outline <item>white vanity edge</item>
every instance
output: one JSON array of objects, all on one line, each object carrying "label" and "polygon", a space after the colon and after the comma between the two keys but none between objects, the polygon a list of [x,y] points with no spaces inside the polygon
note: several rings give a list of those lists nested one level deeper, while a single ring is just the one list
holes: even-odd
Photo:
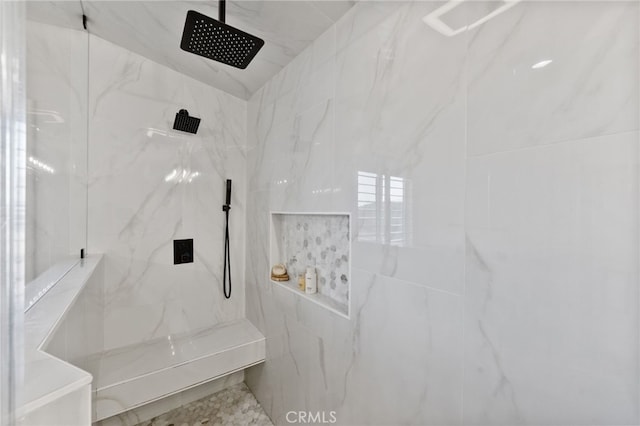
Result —
[{"label": "white vanity edge", "polygon": [[17,413],[18,417],[22,417],[37,409],[46,405],[91,383],[93,379],[91,374],[55,357],[44,352],[42,348],[60,324],[102,259],[103,255],[92,255],[80,261],[25,314],[24,323],[25,336],[24,345],[24,385],[20,393]]}]

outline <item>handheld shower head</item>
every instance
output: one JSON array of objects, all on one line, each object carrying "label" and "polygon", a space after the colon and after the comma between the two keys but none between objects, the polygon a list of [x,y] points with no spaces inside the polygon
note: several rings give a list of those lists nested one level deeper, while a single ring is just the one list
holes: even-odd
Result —
[{"label": "handheld shower head", "polygon": [[263,40],[229,25],[225,24],[225,0],[220,0],[219,21],[190,9],[187,14],[180,47],[184,50],[240,69],[245,69],[264,44]]},{"label": "handheld shower head", "polygon": [[231,203],[231,193],[232,181],[231,179],[227,179],[226,182],[226,205],[230,205]]}]

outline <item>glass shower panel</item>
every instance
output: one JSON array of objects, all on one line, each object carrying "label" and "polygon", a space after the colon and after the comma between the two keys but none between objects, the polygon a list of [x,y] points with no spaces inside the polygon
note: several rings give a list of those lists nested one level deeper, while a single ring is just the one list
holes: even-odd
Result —
[{"label": "glass shower panel", "polygon": [[0,256],[0,425],[13,424],[15,406],[18,397],[16,393],[20,388],[22,373],[22,312],[24,288],[24,254],[25,174],[24,161],[25,157],[24,60],[24,2],[4,2],[0,3],[0,186]]},{"label": "glass shower panel", "polygon": [[[43,22],[48,15],[39,12],[38,2],[29,3],[26,30],[27,52],[27,147],[26,162],[27,166],[26,233],[26,281],[38,288],[38,292],[54,283],[76,263],[82,248],[86,247],[87,195],[87,121],[88,61],[88,33],[83,30],[81,24],[75,23],[71,29],[68,21],[56,22],[55,17]],[[32,291],[27,285],[28,299]]]}]

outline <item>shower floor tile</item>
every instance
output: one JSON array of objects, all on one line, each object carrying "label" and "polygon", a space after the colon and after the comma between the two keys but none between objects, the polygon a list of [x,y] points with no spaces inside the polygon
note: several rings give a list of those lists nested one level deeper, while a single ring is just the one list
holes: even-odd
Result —
[{"label": "shower floor tile", "polygon": [[185,405],[141,423],[135,426],[211,426],[215,425],[230,426],[244,425],[267,426],[273,426],[273,424],[251,392],[243,382],[209,396]]}]

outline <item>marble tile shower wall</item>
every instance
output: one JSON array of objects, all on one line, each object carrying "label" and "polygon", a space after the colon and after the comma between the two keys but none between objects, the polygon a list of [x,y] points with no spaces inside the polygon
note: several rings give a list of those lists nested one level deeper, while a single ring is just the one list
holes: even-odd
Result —
[{"label": "marble tile shower wall", "polygon": [[[245,150],[246,102],[224,93],[96,37],[91,37],[90,44],[89,238],[89,251],[105,253],[105,350],[244,317],[244,296]],[[226,178],[234,180],[231,216],[231,257],[233,264],[233,291],[231,300],[224,300],[222,289],[224,218],[222,208]],[[198,133],[193,135],[172,131],[175,113],[182,108],[202,119]],[[173,265],[173,239],[194,238],[194,263]]]},{"label": "marble tile shower wall", "polygon": [[[247,269],[247,315],[267,337],[267,363],[248,370],[247,383],[276,424],[285,424],[287,411],[335,410],[339,424],[413,424],[606,425],[639,423],[638,273],[639,5],[633,2],[522,2],[474,29],[449,38],[426,25],[421,19],[441,5],[433,2],[361,2],[249,100],[248,110]],[[351,320],[343,319],[269,282],[269,211],[351,211],[353,218]],[[496,3],[470,2],[447,19],[452,26],[475,22],[496,8]]]}]

